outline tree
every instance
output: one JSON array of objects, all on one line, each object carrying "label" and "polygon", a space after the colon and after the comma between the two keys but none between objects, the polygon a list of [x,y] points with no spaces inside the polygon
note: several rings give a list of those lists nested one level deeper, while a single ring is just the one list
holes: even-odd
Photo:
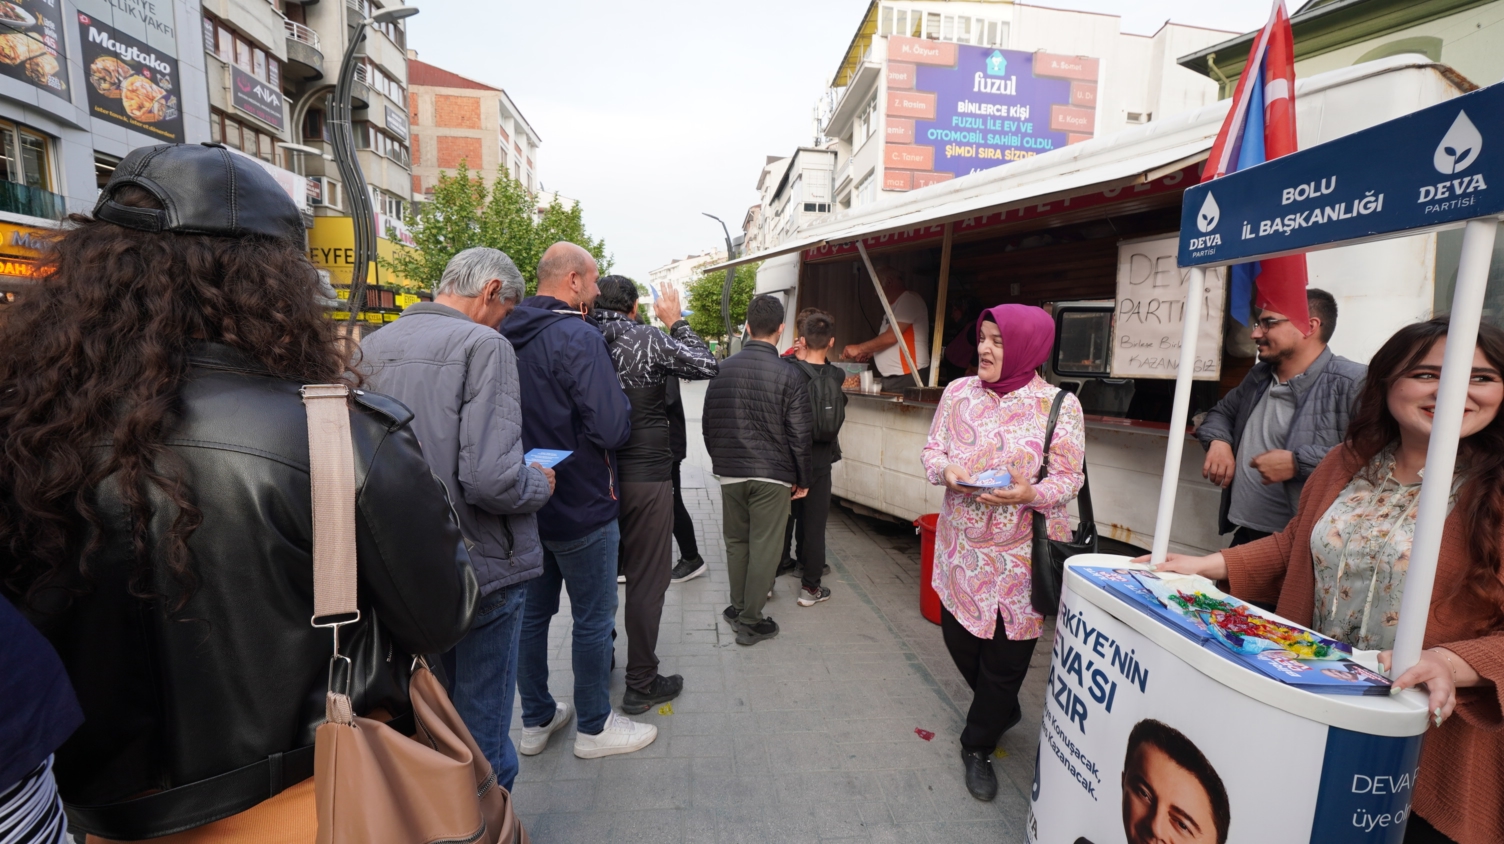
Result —
[{"label": "tree", "polygon": [[[721,312],[721,304],[726,271],[714,271],[700,276],[688,285],[688,301],[686,307],[694,312],[686,319],[694,330],[703,337],[724,338],[725,330]],[[757,264],[735,267],[730,307],[730,315],[733,331],[737,330],[745,320],[747,307],[754,294]]]},{"label": "tree", "polygon": [[536,219],[537,198],[500,168],[493,184],[489,186],[462,161],[454,174],[441,173],[430,200],[413,204],[406,221],[417,248],[400,250],[394,258],[381,260],[381,266],[408,280],[408,288],[431,290],[436,286],[449,260],[460,251],[477,246],[488,246],[505,252],[516,264],[526,280],[528,295],[536,291],[536,266],[544,250],[555,241],[568,240],[584,247],[600,261],[602,274],[609,272],[613,260],[605,251],[605,241],[591,238],[584,227],[582,209],[578,203],[566,211],[556,196]]}]

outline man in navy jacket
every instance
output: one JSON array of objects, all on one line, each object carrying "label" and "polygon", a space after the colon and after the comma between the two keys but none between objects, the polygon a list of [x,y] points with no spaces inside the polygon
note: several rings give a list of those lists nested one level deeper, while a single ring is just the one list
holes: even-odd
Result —
[{"label": "man in navy jacket", "polygon": [[558,611],[561,586],[568,585],[574,624],[572,647],[574,698],[579,720],[574,754],[584,759],[633,752],[651,744],[658,732],[654,726],[636,723],[611,710],[608,692],[612,647],[611,634],[617,607],[617,571],[619,495],[614,450],[625,444],[630,433],[630,404],[619,382],[602,333],[583,317],[599,293],[596,260],[580,246],[560,241],[548,248],[538,266],[538,294],[522,301],[500,327],[516,351],[522,410],[522,438],[525,449],[547,448],[574,452],[556,467],[556,493],[536,515],[544,552],[544,573],[529,583],[522,624],[518,680],[524,727],[519,752],[532,756],[543,751],[551,735],[570,721],[572,706],[554,700],[548,689],[548,635],[551,619]]}]

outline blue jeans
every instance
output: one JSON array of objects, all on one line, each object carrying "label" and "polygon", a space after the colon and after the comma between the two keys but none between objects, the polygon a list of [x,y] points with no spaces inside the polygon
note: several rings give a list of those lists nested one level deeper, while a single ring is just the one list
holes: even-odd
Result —
[{"label": "blue jeans", "polygon": [[454,648],[443,656],[443,663],[453,685],[453,703],[492,767],[501,785],[510,791],[519,769],[517,753],[509,735],[517,680],[520,629],[528,584],[522,583],[505,587],[482,598],[476,613],[471,630]]},{"label": "blue jeans", "polygon": [[567,586],[573,615],[572,664],[574,675],[574,703],[578,713],[578,732],[594,735],[602,731],[611,709],[608,690],[612,649],[611,635],[617,607],[617,564],[619,529],[615,520],[579,539],[552,541],[543,539],[544,567],[542,575],[527,584],[526,606],[523,614],[518,681],[524,726],[535,727],[546,725],[556,713],[556,704],[548,688],[548,636],[551,619],[559,610],[561,587]]}]

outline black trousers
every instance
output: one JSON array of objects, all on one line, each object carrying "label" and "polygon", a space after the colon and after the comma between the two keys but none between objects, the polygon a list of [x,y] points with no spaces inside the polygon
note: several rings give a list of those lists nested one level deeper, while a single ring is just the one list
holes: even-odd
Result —
[{"label": "black trousers", "polygon": [[627,579],[625,590],[625,628],[628,639],[628,658],[626,670],[626,686],[641,691],[648,690],[658,675],[656,649],[666,591],[670,583],[672,568],[671,526],[673,519],[671,482],[636,482],[624,481],[619,484],[621,509],[619,523],[622,540],[622,569]]},{"label": "black trousers", "polygon": [[802,585],[818,592],[826,557],[826,530],[832,495],[832,471],[828,468],[821,470],[816,470],[807,496],[794,503],[801,505],[798,525],[799,557],[803,565]]},{"label": "black trousers", "polygon": [[673,536],[678,545],[681,559],[699,559],[699,554],[693,521],[685,506],[682,493],[681,472],[681,462],[676,460],[673,464],[672,473],[672,487],[674,516],[673,521]]},{"label": "black trousers", "polygon": [[1006,729],[1020,720],[1021,712],[1018,696],[1038,639],[1015,641],[1008,639],[1001,617],[997,621],[994,639],[982,639],[969,632],[949,611],[942,607],[942,635],[951,657],[975,694],[961,738],[961,745],[968,750],[991,752],[997,745]]},{"label": "black trousers", "polygon": [[1246,544],[1268,537],[1271,533],[1241,526],[1237,526],[1232,535],[1233,537],[1229,547],[1234,547]]}]

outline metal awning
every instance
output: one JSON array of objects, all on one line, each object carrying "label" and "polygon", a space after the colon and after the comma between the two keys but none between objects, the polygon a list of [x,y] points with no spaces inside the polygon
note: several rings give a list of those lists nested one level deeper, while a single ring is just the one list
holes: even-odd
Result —
[{"label": "metal awning", "polygon": [[[895,196],[800,231],[779,246],[704,268],[709,272],[827,245],[836,246],[857,240],[942,224],[1076,196],[1151,182],[1205,159],[1232,101],[1226,100],[1102,137]],[[1412,55],[1376,61],[1299,80],[1296,93],[1306,95],[1408,67],[1440,67]]]}]

